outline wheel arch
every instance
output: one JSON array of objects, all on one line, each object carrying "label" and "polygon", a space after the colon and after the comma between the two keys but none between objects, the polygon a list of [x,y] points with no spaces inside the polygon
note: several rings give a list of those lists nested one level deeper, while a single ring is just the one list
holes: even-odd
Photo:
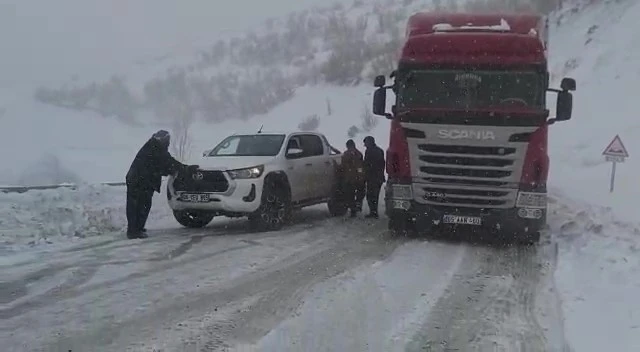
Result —
[{"label": "wheel arch", "polygon": [[264,187],[262,188],[275,187],[276,189],[285,190],[285,196],[290,200],[292,195],[291,190],[291,186],[288,177],[286,173],[282,171],[273,171],[268,173],[265,177],[264,182]]}]

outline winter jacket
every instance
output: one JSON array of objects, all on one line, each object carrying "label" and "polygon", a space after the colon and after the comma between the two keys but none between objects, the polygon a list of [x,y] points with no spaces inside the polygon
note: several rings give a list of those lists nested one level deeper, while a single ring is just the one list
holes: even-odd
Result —
[{"label": "winter jacket", "polygon": [[381,148],[375,145],[366,149],[364,159],[364,174],[366,182],[373,182],[381,184],[385,182],[385,159],[384,152]]},{"label": "winter jacket", "polygon": [[160,193],[160,189],[162,176],[167,176],[181,170],[185,170],[187,166],[179,162],[171,156],[168,150],[168,146],[164,146],[155,139],[151,138],[143,145],[135,157],[126,176],[127,185],[134,187],[153,190]]},{"label": "winter jacket", "polygon": [[341,167],[343,171],[343,178],[344,182],[351,184],[364,183],[363,162],[363,155],[359,150],[355,149],[347,149],[343,154],[341,160]]}]

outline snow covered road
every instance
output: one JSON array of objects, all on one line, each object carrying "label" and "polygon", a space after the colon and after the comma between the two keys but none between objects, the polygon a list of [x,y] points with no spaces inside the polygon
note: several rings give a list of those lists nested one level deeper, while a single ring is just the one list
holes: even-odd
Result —
[{"label": "snow covered road", "polygon": [[300,211],[293,227],[275,233],[247,234],[245,221],[220,221],[202,230],[169,229],[152,231],[150,240],[130,241],[119,238],[92,242],[45,255],[31,261],[2,266],[3,284],[0,293],[0,335],[5,351],[211,351],[232,349],[238,351],[437,351],[451,349],[494,351],[563,350],[563,333],[552,336],[542,327],[548,327],[557,333],[563,331],[554,294],[549,294],[555,251],[549,243],[530,249],[500,248],[463,243],[389,237],[384,221],[328,219],[323,206]]}]

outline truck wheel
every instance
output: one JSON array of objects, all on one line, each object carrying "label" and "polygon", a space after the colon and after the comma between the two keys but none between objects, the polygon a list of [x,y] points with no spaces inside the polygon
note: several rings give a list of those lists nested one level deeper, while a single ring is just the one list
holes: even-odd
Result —
[{"label": "truck wheel", "polygon": [[406,236],[410,235],[413,230],[414,232],[414,227],[412,222],[406,216],[402,215],[394,214],[390,214],[388,218],[388,228],[392,233],[393,235],[400,236],[398,235]]},{"label": "truck wheel", "polygon": [[259,231],[276,231],[281,229],[290,219],[292,211],[290,201],[286,195],[283,188],[276,185],[272,185],[267,187],[263,190],[262,201],[260,206],[257,211],[249,216],[249,220],[252,228]]},{"label": "truck wheel", "polygon": [[174,216],[177,221],[182,225],[189,228],[201,228],[206,226],[211,222],[215,215],[214,213],[204,211],[184,210],[180,210],[178,211],[173,211]]},{"label": "truck wheel", "polygon": [[539,243],[541,237],[541,233],[538,231],[534,232],[525,234],[518,238],[518,244],[522,245],[527,246],[535,245]]},{"label": "truck wheel", "polygon": [[328,209],[331,216],[335,217],[339,217],[344,216],[347,212],[348,210],[344,203],[340,200],[335,198],[331,198],[327,203]]}]

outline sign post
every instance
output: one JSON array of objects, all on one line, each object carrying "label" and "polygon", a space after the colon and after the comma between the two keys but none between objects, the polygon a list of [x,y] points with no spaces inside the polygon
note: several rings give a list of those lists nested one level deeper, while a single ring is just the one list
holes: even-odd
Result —
[{"label": "sign post", "polygon": [[605,149],[602,154],[605,158],[606,161],[612,162],[612,166],[610,184],[610,192],[612,193],[614,190],[616,167],[617,163],[621,163],[625,161],[629,156],[629,155],[619,135],[616,135],[614,138]]}]

